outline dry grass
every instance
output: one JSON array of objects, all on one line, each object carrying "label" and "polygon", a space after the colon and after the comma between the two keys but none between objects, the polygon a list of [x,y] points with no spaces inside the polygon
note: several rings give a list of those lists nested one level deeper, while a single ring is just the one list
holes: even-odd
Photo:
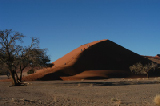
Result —
[{"label": "dry grass", "polygon": [[81,79],[81,81],[84,81],[84,79]]},{"label": "dry grass", "polygon": [[111,98],[111,101],[121,101],[119,99],[115,98]]},{"label": "dry grass", "polygon": [[160,106],[160,94],[159,94],[157,95],[156,95],[154,99],[154,103],[159,106]]},{"label": "dry grass", "polygon": [[94,84],[90,84],[90,87],[94,86],[92,85]]},{"label": "dry grass", "polygon": [[79,82],[77,86],[80,87],[81,85]]},{"label": "dry grass", "polygon": [[55,95],[54,100],[54,102],[57,102],[57,97]]},{"label": "dry grass", "polygon": [[137,81],[141,80],[141,78],[137,78]]},{"label": "dry grass", "polygon": [[117,106],[120,106],[121,102],[121,100],[117,100],[119,101],[116,101]]},{"label": "dry grass", "polygon": [[122,104],[121,100],[120,100],[116,98],[111,98],[111,100],[113,103],[114,101],[116,105],[119,106],[120,106],[121,102]]},{"label": "dry grass", "polygon": [[133,81],[133,79],[128,79],[128,81]]}]

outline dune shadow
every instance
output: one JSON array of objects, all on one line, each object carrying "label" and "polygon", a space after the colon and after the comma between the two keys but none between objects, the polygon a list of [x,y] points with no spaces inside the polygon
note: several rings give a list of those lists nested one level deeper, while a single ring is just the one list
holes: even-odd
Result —
[{"label": "dune shadow", "polygon": [[88,81],[89,82],[86,81],[84,82],[68,82],[62,83],[60,84],[65,84],[73,86],[74,85],[78,85],[78,84],[82,86],[90,85],[97,86],[122,86],[133,85],[137,85],[152,84],[160,84],[160,81],[124,81],[110,82],[94,82],[90,81],[92,82]]}]

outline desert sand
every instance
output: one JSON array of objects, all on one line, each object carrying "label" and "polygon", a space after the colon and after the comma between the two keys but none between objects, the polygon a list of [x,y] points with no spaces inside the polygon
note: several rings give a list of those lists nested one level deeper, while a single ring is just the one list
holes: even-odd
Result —
[{"label": "desert sand", "polygon": [[19,86],[10,87],[8,86],[12,83],[8,82],[0,82],[0,106],[21,106],[23,105],[28,106],[156,106],[153,100],[156,95],[160,93],[159,86],[160,88],[160,78],[148,78],[150,79],[144,78],[133,79],[115,78],[110,78],[112,79],[96,80],[92,80],[70,81],[32,81],[27,83],[30,85],[24,86]]}]

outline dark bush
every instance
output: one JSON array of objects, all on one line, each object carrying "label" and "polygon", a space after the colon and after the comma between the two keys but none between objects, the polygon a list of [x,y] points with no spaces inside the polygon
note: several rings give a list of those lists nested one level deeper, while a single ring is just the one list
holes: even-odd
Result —
[{"label": "dark bush", "polygon": [[35,72],[32,68],[31,70],[28,70],[27,74],[33,74]]}]

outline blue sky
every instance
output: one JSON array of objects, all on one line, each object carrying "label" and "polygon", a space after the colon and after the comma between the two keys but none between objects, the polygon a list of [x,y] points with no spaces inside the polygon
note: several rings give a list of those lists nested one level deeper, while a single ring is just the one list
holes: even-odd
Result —
[{"label": "blue sky", "polygon": [[94,41],[105,39],[108,39],[118,44],[123,46],[128,49],[132,50],[132,51],[141,55],[145,55],[154,56],[159,53],[160,55],[160,0],[0,0],[0,30],[9,29],[23,33],[27,37],[23,40],[27,46],[31,41],[30,37],[38,37],[40,41],[40,48],[48,48],[48,55],[50,55],[52,62],[59,58],[80,46],[81,45]]}]

